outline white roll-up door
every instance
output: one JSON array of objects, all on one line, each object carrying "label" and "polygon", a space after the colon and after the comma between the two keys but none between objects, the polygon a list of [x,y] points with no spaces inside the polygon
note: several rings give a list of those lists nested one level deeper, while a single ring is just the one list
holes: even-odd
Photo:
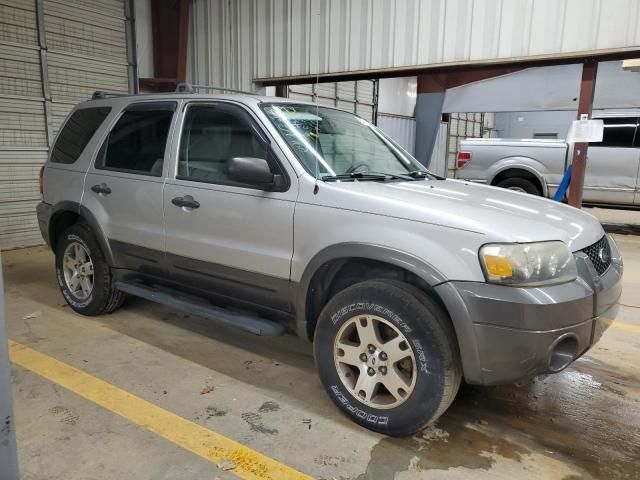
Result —
[{"label": "white roll-up door", "polygon": [[353,113],[370,122],[375,123],[375,116],[377,100],[376,95],[376,81],[368,80],[353,81],[332,83],[324,83],[297,85],[290,85],[288,88],[288,97],[293,100],[298,100],[312,102],[341,109]]},{"label": "white roll-up door", "polygon": [[74,105],[89,98],[95,90],[128,91],[128,74],[124,0],[0,0],[0,249],[34,245],[42,242],[35,215],[35,207],[40,198],[38,186],[38,175],[40,167],[47,157],[50,145],[65,117]]},{"label": "white roll-up door", "polygon": [[39,199],[38,182],[38,169],[47,157],[48,145],[41,72],[36,7],[35,0],[0,0],[0,248],[32,244],[41,242],[34,213],[35,205]]}]

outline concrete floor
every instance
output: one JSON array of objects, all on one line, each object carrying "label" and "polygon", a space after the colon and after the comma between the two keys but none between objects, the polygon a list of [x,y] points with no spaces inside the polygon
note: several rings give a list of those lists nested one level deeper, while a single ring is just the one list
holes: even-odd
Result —
[{"label": "concrete floor", "polygon": [[[235,440],[314,477],[325,479],[374,479],[487,478],[640,479],[640,237],[617,236],[625,261],[625,286],[619,320],[587,355],[561,374],[508,386],[485,388],[464,386],[455,402],[436,425],[409,439],[391,439],[366,431],[343,417],[325,395],[315,372],[310,346],[291,336],[269,339],[227,330],[139,299],[131,299],[115,314],[87,319],[75,314],[64,304],[54,277],[52,254],[45,247],[3,252],[9,338],[106,381],[178,415]],[[237,477],[217,469],[216,465],[23,368],[12,367],[20,467],[23,479],[228,479]],[[214,386],[210,393],[201,394],[206,385]]]}]

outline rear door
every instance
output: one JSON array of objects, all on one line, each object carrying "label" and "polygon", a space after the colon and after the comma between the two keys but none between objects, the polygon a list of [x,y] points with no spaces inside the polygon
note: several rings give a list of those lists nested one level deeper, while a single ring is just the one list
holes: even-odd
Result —
[{"label": "rear door", "polygon": [[[254,116],[242,106],[226,102],[208,103],[193,102],[187,106],[182,125],[180,144],[176,151],[177,165],[173,166],[165,187],[166,244],[167,262],[172,280],[222,297],[284,311],[290,310],[288,291],[293,244],[293,220],[297,186],[295,174],[288,163],[279,161],[280,154],[275,152],[268,137]],[[267,159],[273,171],[279,170],[291,180],[286,191],[266,191],[231,181],[227,174],[227,161],[234,157],[257,157]],[[198,206],[194,208],[176,205],[177,199],[186,199],[197,202]]]},{"label": "rear door", "polygon": [[633,204],[636,190],[638,169],[640,164],[640,149],[634,146],[634,139],[637,129],[638,119],[634,117],[621,117],[617,118],[604,118],[604,133],[602,142],[590,143],[588,148],[583,197],[584,202],[608,203],[613,204]]},{"label": "rear door", "polygon": [[165,175],[167,171],[166,148],[177,102],[144,102],[132,104],[123,110],[104,139],[86,178],[82,204],[92,212],[102,227],[111,247],[117,266],[136,270],[149,275],[162,275],[164,271],[164,238],[163,189]]}]

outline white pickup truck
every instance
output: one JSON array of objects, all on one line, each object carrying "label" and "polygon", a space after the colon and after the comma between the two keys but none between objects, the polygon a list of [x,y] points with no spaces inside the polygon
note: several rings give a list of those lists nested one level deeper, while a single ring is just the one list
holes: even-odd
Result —
[{"label": "white pickup truck", "polygon": [[[562,140],[518,139],[466,139],[461,142],[457,160],[456,178],[503,187],[532,194],[550,197],[554,195],[572,156],[570,146]],[[603,142],[591,143],[588,148],[583,199],[585,203],[617,205],[640,206],[640,186],[638,178],[640,163],[640,133],[638,128],[640,112],[615,112],[593,116],[604,120]]]}]

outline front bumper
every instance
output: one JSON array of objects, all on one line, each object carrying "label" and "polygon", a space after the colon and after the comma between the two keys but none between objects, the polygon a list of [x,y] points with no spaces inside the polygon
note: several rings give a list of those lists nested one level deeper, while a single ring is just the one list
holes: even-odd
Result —
[{"label": "front bumper", "polygon": [[619,298],[621,294],[623,266],[619,252],[611,238],[607,236],[612,255],[612,263],[602,275],[598,275],[587,256],[582,253],[575,253],[580,278],[571,283],[539,288],[519,288],[472,282],[451,282],[435,287],[451,314],[458,337],[466,382],[488,385],[512,382],[525,377],[559,371],[583,354],[595,343],[617,315]]}]

